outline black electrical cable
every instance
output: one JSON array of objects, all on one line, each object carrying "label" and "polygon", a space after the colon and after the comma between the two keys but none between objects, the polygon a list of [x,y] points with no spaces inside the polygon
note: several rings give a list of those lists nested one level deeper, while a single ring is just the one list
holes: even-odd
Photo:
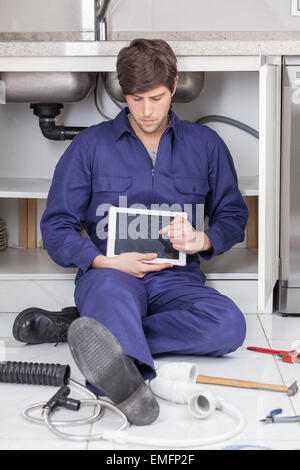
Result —
[{"label": "black electrical cable", "polygon": [[[96,108],[99,113],[105,120],[109,121],[113,119],[105,114],[101,109],[98,103],[98,89],[100,78],[102,79],[102,75],[99,73],[97,73],[96,85],[94,91],[94,103]],[[103,79],[102,82],[103,84]]]},{"label": "black electrical cable", "polygon": [[209,115],[201,118],[196,121],[194,121],[198,124],[204,124],[208,122],[220,122],[228,124],[238,128],[252,135],[256,138],[259,139],[259,132],[251,127],[239,121],[225,116],[217,115]]}]

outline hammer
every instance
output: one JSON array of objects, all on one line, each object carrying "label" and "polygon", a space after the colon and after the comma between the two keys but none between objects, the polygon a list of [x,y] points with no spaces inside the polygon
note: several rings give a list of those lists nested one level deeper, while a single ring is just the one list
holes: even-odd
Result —
[{"label": "hammer", "polygon": [[276,391],[281,392],[286,392],[288,396],[294,396],[298,391],[297,381],[294,381],[289,387],[281,385],[268,384],[257,382],[241,380],[222,378],[205,376],[203,375],[198,375],[196,379],[196,383],[201,383],[221,385],[228,386],[244,388],[253,389],[264,389]]}]

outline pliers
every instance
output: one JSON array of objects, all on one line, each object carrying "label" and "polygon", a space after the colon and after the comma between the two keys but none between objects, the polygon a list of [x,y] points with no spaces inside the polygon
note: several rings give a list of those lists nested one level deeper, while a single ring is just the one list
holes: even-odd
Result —
[{"label": "pliers", "polygon": [[256,347],[248,347],[247,349],[249,350],[266,353],[276,355],[278,355],[284,362],[295,363],[297,362],[300,363],[300,352],[296,350],[287,351],[281,350],[275,350]]},{"label": "pliers", "polygon": [[289,423],[294,422],[299,422],[300,420],[300,415],[294,416],[281,416],[283,417],[276,416],[282,413],[282,409],[275,409],[270,412],[270,414],[265,418],[260,420],[260,422],[271,423],[281,423],[285,422]]}]

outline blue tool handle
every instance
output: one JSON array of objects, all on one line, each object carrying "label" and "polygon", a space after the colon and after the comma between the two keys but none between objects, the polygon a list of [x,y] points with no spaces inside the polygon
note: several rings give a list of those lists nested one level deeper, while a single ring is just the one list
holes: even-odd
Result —
[{"label": "blue tool handle", "polygon": [[272,422],[276,422],[275,421],[276,418],[275,418],[277,415],[282,413],[282,409],[275,409],[271,411],[269,416],[267,416],[267,418],[271,418]]},{"label": "blue tool handle", "polygon": [[270,412],[270,414],[265,419],[274,423],[281,423],[285,422],[289,423],[294,422],[298,422],[300,421],[300,417],[299,415],[295,416],[277,416],[282,413],[282,409],[275,409]]}]

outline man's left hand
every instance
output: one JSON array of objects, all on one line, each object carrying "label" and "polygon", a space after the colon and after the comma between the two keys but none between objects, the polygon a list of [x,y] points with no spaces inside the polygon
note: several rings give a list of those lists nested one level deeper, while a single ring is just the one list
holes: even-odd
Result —
[{"label": "man's left hand", "polygon": [[200,232],[196,231],[189,221],[178,214],[174,219],[169,225],[162,228],[158,233],[162,234],[167,232],[171,242],[174,249],[184,252],[187,254],[193,254],[200,251],[205,251],[213,248],[208,237],[204,232]]}]

